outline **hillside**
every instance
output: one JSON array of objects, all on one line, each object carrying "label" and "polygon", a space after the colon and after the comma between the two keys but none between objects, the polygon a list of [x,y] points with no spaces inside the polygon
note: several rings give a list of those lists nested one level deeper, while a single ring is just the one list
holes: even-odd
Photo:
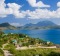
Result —
[{"label": "hillside", "polygon": [[0,26],[0,30],[11,29],[16,29],[16,27],[11,25],[8,23],[1,23]]},{"label": "hillside", "polygon": [[39,22],[37,24],[33,24],[31,23],[27,24],[20,28],[21,29],[49,29],[53,28],[54,29],[58,29],[56,28],[60,29],[60,26],[59,26],[54,23],[50,21],[43,21]]},{"label": "hillside", "polygon": [[50,21],[42,21],[40,22],[39,22],[35,24],[30,23],[23,26],[17,27],[13,26],[6,22],[7,23],[1,23],[0,26],[0,30],[11,29],[60,29],[60,26],[55,24],[56,23],[54,23]]}]

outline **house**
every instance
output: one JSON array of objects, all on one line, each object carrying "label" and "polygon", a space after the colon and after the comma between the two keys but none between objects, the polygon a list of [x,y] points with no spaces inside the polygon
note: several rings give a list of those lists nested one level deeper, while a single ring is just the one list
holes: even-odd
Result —
[{"label": "house", "polygon": [[47,41],[47,44],[50,44],[50,41]]},{"label": "house", "polygon": [[13,39],[15,40],[12,40],[12,42],[16,47],[17,45],[17,40]]}]

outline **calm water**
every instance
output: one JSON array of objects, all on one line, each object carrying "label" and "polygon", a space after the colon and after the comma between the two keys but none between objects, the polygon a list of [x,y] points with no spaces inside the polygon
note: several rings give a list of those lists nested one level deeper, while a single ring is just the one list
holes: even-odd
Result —
[{"label": "calm water", "polygon": [[60,44],[60,29],[52,29],[48,30],[4,30],[5,33],[21,33],[26,34],[34,38],[39,38],[45,40],[50,41],[56,44]]}]

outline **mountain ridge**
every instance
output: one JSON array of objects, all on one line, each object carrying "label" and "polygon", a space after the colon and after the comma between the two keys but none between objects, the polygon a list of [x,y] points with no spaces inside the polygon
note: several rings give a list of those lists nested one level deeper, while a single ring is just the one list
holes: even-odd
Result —
[{"label": "mountain ridge", "polygon": [[12,29],[16,29],[16,27],[11,25],[7,22],[3,23],[1,23],[0,26],[0,30]]},{"label": "mountain ridge", "polygon": [[42,21],[40,22],[39,22],[35,24],[30,23],[23,26],[17,27],[11,25],[7,22],[3,23],[0,24],[0,30],[13,29],[13,30],[16,29],[34,29],[32,30],[37,29],[60,29],[60,25],[58,25],[50,21]]},{"label": "mountain ridge", "polygon": [[53,29],[57,28],[60,28],[60,26],[59,26],[56,24],[50,21],[46,20],[47,21],[42,21],[35,24],[30,23],[25,25],[22,27],[20,28],[23,29],[48,29],[55,28]]}]

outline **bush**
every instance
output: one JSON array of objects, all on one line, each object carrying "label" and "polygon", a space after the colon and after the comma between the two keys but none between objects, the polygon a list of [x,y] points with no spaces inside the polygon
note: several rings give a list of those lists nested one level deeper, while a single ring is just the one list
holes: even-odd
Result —
[{"label": "bush", "polygon": [[10,45],[6,45],[4,48],[8,50],[12,48],[13,49],[15,49],[15,46],[12,44],[8,44]]},{"label": "bush", "polygon": [[4,56],[4,54],[3,50],[0,49],[0,56]]},{"label": "bush", "polygon": [[11,54],[16,54],[17,52],[14,48],[10,48],[9,50]]},{"label": "bush", "polygon": [[47,55],[49,56],[60,56],[60,53],[54,52],[52,52]]}]

